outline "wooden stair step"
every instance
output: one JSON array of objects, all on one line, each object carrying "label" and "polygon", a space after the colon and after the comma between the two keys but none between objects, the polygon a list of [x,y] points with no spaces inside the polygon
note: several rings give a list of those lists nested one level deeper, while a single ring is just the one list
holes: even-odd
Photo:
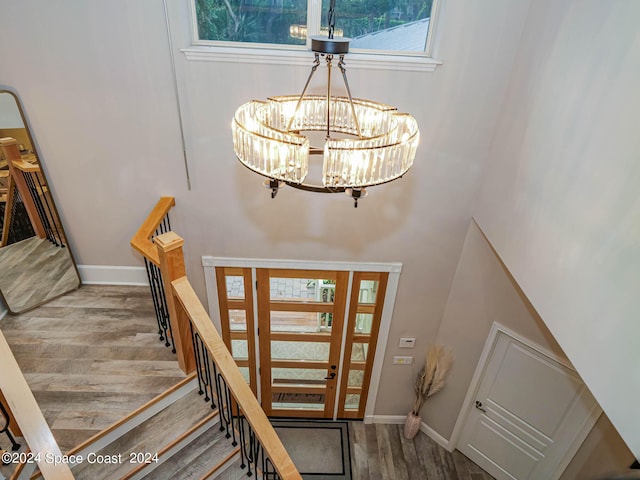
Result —
[{"label": "wooden stair step", "polygon": [[99,449],[94,453],[108,457],[121,455],[122,463],[116,464],[99,463],[91,464],[85,461],[72,469],[75,478],[79,480],[85,479],[90,480],[112,479],[127,476],[129,472],[135,469],[138,465],[129,462],[131,452],[154,454],[160,452],[164,447],[180,437],[193,426],[212,413],[210,404],[204,401],[197,391],[197,385],[192,390],[154,415],[103,448]]},{"label": "wooden stair step", "polygon": [[179,451],[144,477],[145,480],[156,480],[177,479],[186,480],[203,478],[205,474],[215,468],[235,451],[237,451],[237,447],[233,447],[230,439],[225,438],[225,433],[220,431],[218,423],[207,430]]}]

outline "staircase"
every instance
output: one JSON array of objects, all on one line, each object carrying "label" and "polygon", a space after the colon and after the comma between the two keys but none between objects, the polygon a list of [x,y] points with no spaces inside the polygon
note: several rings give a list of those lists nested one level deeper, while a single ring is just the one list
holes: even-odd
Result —
[{"label": "staircase", "polygon": [[[237,480],[246,477],[246,471],[241,468],[239,446],[234,447],[224,431],[220,429],[218,410],[213,410],[198,392],[198,381],[194,374],[160,395],[115,424],[68,453],[69,458],[81,459],[76,463],[71,462],[71,471],[77,480],[192,479],[214,479]],[[17,479],[42,478],[39,473],[32,474],[24,469]]]}]

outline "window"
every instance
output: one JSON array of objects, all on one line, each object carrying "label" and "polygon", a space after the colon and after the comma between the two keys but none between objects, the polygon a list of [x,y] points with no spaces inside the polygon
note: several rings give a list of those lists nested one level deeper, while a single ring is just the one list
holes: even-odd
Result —
[{"label": "window", "polygon": [[[306,49],[309,36],[327,33],[328,27],[327,15],[329,0],[194,0],[195,44],[214,45],[257,46],[292,49]],[[334,35],[352,38],[351,51],[362,53],[429,54],[429,34],[432,14],[436,0],[336,0],[336,26]]]}]

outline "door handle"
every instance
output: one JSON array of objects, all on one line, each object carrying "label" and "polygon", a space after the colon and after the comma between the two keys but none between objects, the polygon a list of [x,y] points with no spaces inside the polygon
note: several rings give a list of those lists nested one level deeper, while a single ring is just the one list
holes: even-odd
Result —
[{"label": "door handle", "polygon": [[331,372],[328,377],[325,377],[325,380],[331,380],[335,378],[336,374],[335,372]]},{"label": "door handle", "polygon": [[477,400],[476,399],[475,406],[476,408],[484,413],[486,413],[486,411],[483,407],[483,403]]}]

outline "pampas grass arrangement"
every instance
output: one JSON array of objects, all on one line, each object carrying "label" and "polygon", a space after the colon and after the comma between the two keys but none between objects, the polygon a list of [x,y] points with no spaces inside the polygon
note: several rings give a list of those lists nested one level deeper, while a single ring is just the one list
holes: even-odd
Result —
[{"label": "pampas grass arrangement", "polygon": [[451,351],[442,345],[430,345],[426,354],[425,362],[416,379],[414,386],[415,399],[412,411],[409,413],[405,427],[405,437],[412,438],[417,434],[421,421],[419,413],[425,402],[444,387],[448,375],[453,364],[453,357]]}]

